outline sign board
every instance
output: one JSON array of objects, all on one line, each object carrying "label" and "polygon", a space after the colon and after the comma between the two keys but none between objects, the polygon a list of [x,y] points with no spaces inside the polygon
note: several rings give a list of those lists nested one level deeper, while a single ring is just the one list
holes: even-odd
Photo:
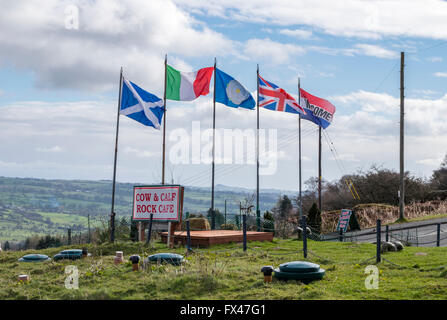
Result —
[{"label": "sign board", "polygon": [[349,221],[352,214],[352,211],[348,209],[342,209],[341,212],[338,223],[337,227],[337,231],[343,230],[343,232],[346,232],[349,225]]},{"label": "sign board", "polygon": [[133,203],[133,210],[132,219],[138,221],[145,221],[150,219],[150,215],[152,212],[154,221],[164,221],[179,222],[181,218],[183,206],[183,194],[184,188],[179,185],[152,185],[148,186],[134,186]]}]

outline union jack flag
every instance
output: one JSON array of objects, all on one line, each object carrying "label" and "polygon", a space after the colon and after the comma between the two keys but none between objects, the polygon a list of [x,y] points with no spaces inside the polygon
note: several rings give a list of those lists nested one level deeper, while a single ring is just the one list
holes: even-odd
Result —
[{"label": "union jack flag", "polygon": [[301,114],[307,114],[304,110],[297,102],[294,98],[283,89],[270,82],[267,81],[260,76],[259,77],[259,106],[270,110]]}]

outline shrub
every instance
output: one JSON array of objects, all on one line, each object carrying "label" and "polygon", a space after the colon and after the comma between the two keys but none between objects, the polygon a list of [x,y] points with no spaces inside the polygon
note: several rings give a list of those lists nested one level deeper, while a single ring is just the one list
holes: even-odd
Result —
[{"label": "shrub", "polygon": [[270,211],[266,211],[263,216],[263,222],[262,227],[264,231],[269,232],[274,232],[274,218],[271,212]]},{"label": "shrub", "polygon": [[316,203],[313,203],[308,213],[308,225],[316,231],[316,232],[321,233],[321,223],[322,225],[321,213],[319,209],[318,208]]}]

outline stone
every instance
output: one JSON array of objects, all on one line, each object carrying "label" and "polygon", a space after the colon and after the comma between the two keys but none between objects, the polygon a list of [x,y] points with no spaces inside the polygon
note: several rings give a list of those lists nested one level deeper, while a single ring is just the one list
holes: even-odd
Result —
[{"label": "stone", "polygon": [[30,277],[29,279],[29,275],[19,275],[18,278],[19,283],[20,281],[25,282],[29,281]]},{"label": "stone", "polygon": [[400,241],[393,241],[392,243],[394,244],[397,250],[398,251],[399,251],[403,250],[404,246],[403,245]]},{"label": "stone", "polygon": [[[312,233],[311,229],[308,227],[306,227],[306,235],[311,235]],[[298,234],[301,236],[303,231],[302,227],[298,227],[297,230]]]},{"label": "stone", "polygon": [[114,258],[114,262],[115,264],[119,264],[123,262],[123,258],[121,257],[115,256]]},{"label": "stone", "polygon": [[381,244],[381,253],[387,252],[390,251],[397,251],[397,250],[396,246],[392,243],[391,242],[387,242],[383,241]]}]

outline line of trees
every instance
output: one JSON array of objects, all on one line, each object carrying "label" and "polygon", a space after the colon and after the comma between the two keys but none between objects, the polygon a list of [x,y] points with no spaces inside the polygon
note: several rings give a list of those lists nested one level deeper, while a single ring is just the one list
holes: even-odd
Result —
[{"label": "line of trees", "polygon": [[[352,207],[358,204],[379,203],[393,205],[398,205],[399,201],[398,195],[400,176],[398,172],[375,165],[366,170],[359,170],[356,174],[346,175],[335,181],[331,182],[323,181],[322,188],[323,210],[335,210]],[[431,200],[447,200],[447,155],[446,155],[439,168],[434,170],[431,178],[425,179],[411,175],[409,172],[405,172],[404,178],[405,182],[405,202],[408,204],[414,202],[423,202]],[[318,191],[318,178],[311,178],[305,182],[308,190],[303,197],[303,204],[306,213],[315,201],[317,203]],[[355,188],[361,200],[354,199],[347,186],[346,181],[352,181]],[[295,203],[298,204],[298,199],[295,197]]]},{"label": "line of trees", "polygon": [[[346,175],[337,180],[330,182],[322,181],[322,190],[323,210],[327,211],[351,208],[358,204],[365,204],[376,203],[394,205],[399,205],[398,191],[400,184],[400,173],[377,165],[373,165],[367,170],[359,170],[354,174]],[[447,200],[447,154],[438,169],[434,170],[431,178],[425,179],[411,175],[409,172],[405,172],[404,178],[405,182],[405,200],[407,204],[414,202],[423,202],[433,200]],[[286,194],[279,198],[275,207],[270,210],[275,222],[275,233],[280,236],[285,236],[298,225],[299,196],[290,199]],[[321,227],[321,214],[317,206],[318,198],[318,178],[312,177],[305,182],[306,190],[302,195],[303,207],[303,214],[307,215],[308,223],[315,231],[319,231]],[[360,198],[355,200],[347,185],[347,181],[353,184]]]}]

